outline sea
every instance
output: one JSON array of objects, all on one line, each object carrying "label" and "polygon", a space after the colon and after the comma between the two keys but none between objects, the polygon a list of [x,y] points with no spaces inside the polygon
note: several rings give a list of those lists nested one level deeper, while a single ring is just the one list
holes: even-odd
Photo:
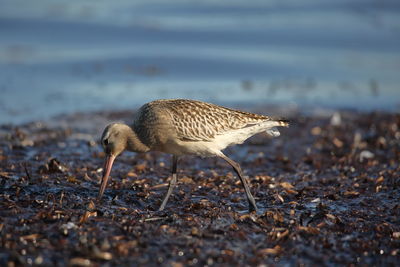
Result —
[{"label": "sea", "polygon": [[79,1],[55,0],[0,0],[0,124],[19,124],[37,120],[43,120],[64,114],[84,112],[134,109],[151,100],[167,98],[190,98],[234,107],[275,106],[282,108],[311,109],[341,109],[370,112],[375,111],[400,112],[400,1],[396,0],[191,0],[85,0]]}]

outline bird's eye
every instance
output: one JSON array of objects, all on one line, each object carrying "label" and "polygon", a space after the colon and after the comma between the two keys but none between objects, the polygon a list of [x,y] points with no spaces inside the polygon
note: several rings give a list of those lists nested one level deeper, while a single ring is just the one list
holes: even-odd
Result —
[{"label": "bird's eye", "polygon": [[104,139],[103,142],[103,143],[106,147],[109,143],[108,139]]}]

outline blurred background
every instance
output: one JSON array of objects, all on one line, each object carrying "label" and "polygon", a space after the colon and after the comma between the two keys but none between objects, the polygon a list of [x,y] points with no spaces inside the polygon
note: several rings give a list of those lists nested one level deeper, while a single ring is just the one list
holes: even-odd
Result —
[{"label": "blurred background", "polygon": [[269,106],[287,107],[303,110],[312,108],[327,109],[382,110],[398,113],[400,105],[400,0],[252,0],[202,0],[194,1],[172,0],[122,0],[118,1],[100,0],[73,1],[61,0],[36,1],[0,0],[0,123],[21,123],[33,120],[42,120],[60,114],[101,110],[134,109],[151,100],[161,98],[192,98],[232,106]]}]

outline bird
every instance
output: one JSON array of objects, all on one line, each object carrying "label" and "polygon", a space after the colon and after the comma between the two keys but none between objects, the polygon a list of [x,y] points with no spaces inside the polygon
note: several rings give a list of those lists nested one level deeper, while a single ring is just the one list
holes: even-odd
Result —
[{"label": "bird", "polygon": [[279,136],[278,126],[289,127],[289,122],[285,119],[275,119],[271,117],[242,111],[196,100],[182,99],[161,99],[144,104],[134,115],[133,124],[129,125],[122,123],[112,123],[106,126],[101,137],[101,141],[105,154],[105,159],[102,178],[97,200],[101,200],[108,182],[114,160],[125,150],[141,153],[152,151],[159,151],[172,154],[172,176],[166,193],[158,210],[163,211],[177,182],[177,169],[178,161],[182,156],[191,155],[205,157],[219,157],[227,162],[238,176],[245,191],[249,207],[249,212],[257,211],[256,203],[239,164],[225,155],[222,151],[229,146],[240,144],[257,133],[264,132],[273,137]]}]

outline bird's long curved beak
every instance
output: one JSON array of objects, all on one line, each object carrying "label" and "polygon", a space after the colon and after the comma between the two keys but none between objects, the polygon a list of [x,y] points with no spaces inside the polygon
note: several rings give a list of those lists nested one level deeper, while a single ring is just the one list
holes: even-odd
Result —
[{"label": "bird's long curved beak", "polygon": [[112,167],[114,161],[116,157],[117,156],[111,155],[107,155],[104,164],[103,171],[103,175],[99,192],[97,199],[99,200],[101,199],[107,185],[107,184]]}]

